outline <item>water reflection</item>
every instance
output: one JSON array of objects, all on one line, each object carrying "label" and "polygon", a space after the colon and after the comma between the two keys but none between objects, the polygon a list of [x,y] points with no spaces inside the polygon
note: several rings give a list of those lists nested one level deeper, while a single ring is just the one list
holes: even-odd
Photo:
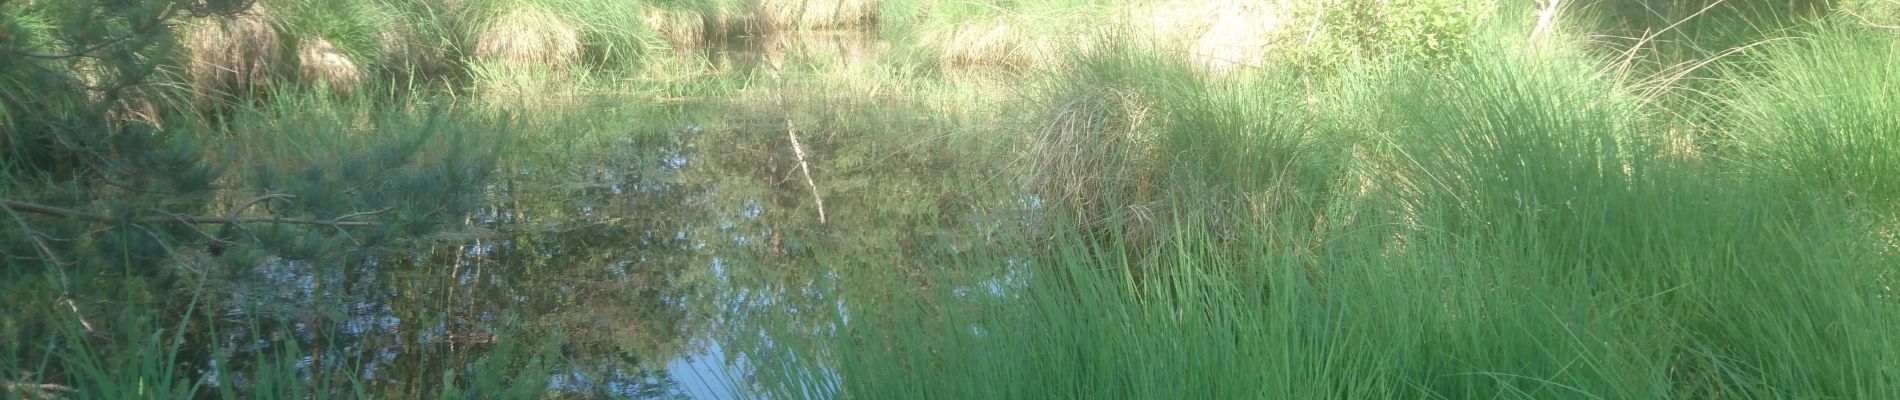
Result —
[{"label": "water reflection", "polygon": [[[413,398],[440,384],[444,372],[463,370],[517,332],[564,337],[548,388],[564,398],[732,398],[770,373],[774,363],[822,363],[820,354],[793,354],[769,359],[747,357],[779,350],[783,339],[767,332],[788,332],[805,338],[836,336],[854,319],[852,303],[834,292],[844,279],[838,272],[818,268],[810,250],[820,243],[846,243],[866,253],[912,255],[939,250],[927,242],[944,241],[952,253],[998,242],[990,233],[955,236],[918,222],[887,223],[886,193],[868,189],[834,194],[840,206],[864,209],[865,218],[820,226],[812,220],[805,187],[793,182],[792,158],[772,124],[723,126],[717,133],[691,119],[645,124],[622,139],[554,163],[503,166],[500,180],[483,191],[484,206],[398,252],[368,255],[338,266],[274,259],[231,280],[222,332],[203,362],[211,385],[241,389],[263,384],[245,374],[271,359],[295,358],[296,380],[332,382],[328,387],[372,386],[371,396]],[[779,37],[713,51],[725,62],[752,69],[767,62],[828,60],[830,66],[854,67],[870,63],[885,46],[864,34],[831,34],[805,38]],[[971,299],[1009,297],[1031,279],[1027,262],[1012,260],[995,271],[974,271],[966,282],[919,282],[907,275],[894,287],[944,285]],[[1000,215],[945,211],[941,201],[925,199],[911,205],[891,204],[912,221],[946,216],[947,224],[972,227],[968,232],[994,232],[988,227],[1023,223],[1041,207],[1033,198]],[[918,185],[919,178],[905,171],[879,171],[859,177],[829,176],[867,188]],[[835,155],[842,143],[814,140],[814,149]],[[915,273],[914,262],[893,273]]]},{"label": "water reflection", "polygon": [[682,137],[675,132],[632,138],[583,170],[516,169],[487,190],[487,205],[436,235],[421,239],[406,252],[372,255],[336,266],[301,260],[270,259],[230,280],[224,311],[225,328],[204,364],[207,384],[251,390],[269,375],[255,371],[269,360],[294,359],[296,380],[347,384],[352,379],[386,389],[391,397],[417,394],[440,382],[441,371],[454,371],[495,345],[511,320],[524,331],[557,333],[566,338],[550,388],[569,397],[686,398],[708,384],[697,379],[708,371],[696,364],[724,365],[720,357],[707,358],[705,350],[719,348],[695,334],[697,319],[688,316],[689,287],[675,283],[685,270],[707,262],[706,247],[694,230],[698,213],[687,201],[697,189],[676,179],[693,157],[679,144]]}]

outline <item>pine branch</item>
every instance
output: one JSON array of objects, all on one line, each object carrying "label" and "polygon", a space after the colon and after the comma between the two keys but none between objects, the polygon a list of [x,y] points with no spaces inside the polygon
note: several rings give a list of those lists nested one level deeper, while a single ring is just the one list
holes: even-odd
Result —
[{"label": "pine branch", "polygon": [[[160,12],[149,20],[134,22],[134,26],[128,32],[64,53],[47,54],[35,53],[15,48],[5,48],[0,51],[23,57],[47,60],[62,60],[86,56],[106,47],[154,33],[161,24],[172,18],[175,9],[167,4]],[[0,1],[1,5],[7,1]]]},{"label": "pine branch", "polygon": [[[230,224],[273,223],[343,227],[376,226],[374,222],[358,221],[344,221],[343,219],[366,216],[389,211],[385,209],[376,211],[355,213],[331,220],[320,220],[264,216],[238,217],[235,212],[226,216],[206,216],[174,215],[138,218],[129,221],[135,224],[162,224],[166,223],[187,224]],[[0,199],[0,208],[21,212],[86,220],[109,224],[120,223],[117,219],[101,214],[71,209],[55,207],[10,200]],[[245,208],[262,200],[255,199],[246,203]],[[278,198],[284,195],[266,195],[270,198]]]},{"label": "pine branch", "polygon": [[55,60],[74,58],[84,56],[101,49],[133,38],[140,35],[148,33],[143,31],[134,31],[113,37],[97,43],[65,53],[47,54],[36,53],[12,48],[3,49],[8,53],[19,56],[29,58]]},{"label": "pine branch", "polygon": [[[48,262],[52,263],[58,277],[58,288],[61,293],[61,298],[68,306],[84,329],[89,333],[96,333],[93,327],[84,317],[72,301],[69,290],[70,284],[64,269],[65,263],[57,257],[57,253],[44,242],[45,237],[32,229],[18,214],[15,209],[3,203],[0,203],[0,210],[4,210],[18,225],[25,235],[33,242],[46,258]],[[0,379],[0,388],[12,389],[11,384]]]}]

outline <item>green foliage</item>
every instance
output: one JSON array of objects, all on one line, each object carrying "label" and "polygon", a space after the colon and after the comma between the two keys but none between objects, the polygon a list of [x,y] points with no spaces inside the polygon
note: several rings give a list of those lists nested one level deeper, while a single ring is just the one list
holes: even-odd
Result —
[{"label": "green foliage", "polygon": [[1900,201],[1900,185],[1888,177],[1900,174],[1900,127],[1900,119],[1888,111],[1899,94],[1893,84],[1900,76],[1891,56],[1898,49],[1890,32],[1843,23],[1823,25],[1813,34],[1760,51],[1761,74],[1743,80],[1737,93],[1731,151],[1756,179],[1781,181],[1789,187],[1815,191],[1797,194],[1881,207]]},{"label": "green foliage", "polygon": [[[1294,28],[1299,37],[1287,39],[1311,42],[1292,49],[1300,60],[1326,70],[1356,59],[1389,60],[1408,60],[1441,64],[1464,55],[1471,47],[1470,42],[1478,35],[1483,23],[1500,9],[1495,2],[1483,0],[1413,0],[1391,1],[1367,0],[1321,0],[1302,3],[1292,9],[1288,25]],[[1303,21],[1317,21],[1312,26]]]},{"label": "green foliage", "polygon": [[359,67],[381,66],[389,64],[393,55],[385,54],[386,41],[397,39],[387,35],[397,33],[391,29],[409,28],[395,24],[408,22],[400,17],[397,11],[380,1],[350,0],[263,0],[290,49],[294,49],[309,45],[308,41],[325,40]]},{"label": "green foliage", "polygon": [[187,10],[215,13],[227,10],[187,8],[191,3],[167,1],[98,3],[86,2],[30,2],[0,6],[0,25],[6,33],[0,44],[0,124],[0,152],[11,161],[1,166],[13,172],[54,174],[60,176],[93,174],[110,161],[100,155],[114,141],[113,132],[120,129],[147,129],[115,123],[113,113],[122,103],[142,94],[134,88],[149,81],[175,53],[176,43],[168,24]]}]

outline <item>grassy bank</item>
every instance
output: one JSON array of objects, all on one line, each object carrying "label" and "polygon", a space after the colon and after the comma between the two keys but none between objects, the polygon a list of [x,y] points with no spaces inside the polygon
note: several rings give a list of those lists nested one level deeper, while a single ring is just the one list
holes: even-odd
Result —
[{"label": "grassy bank", "polygon": [[[0,220],[0,385],[4,396],[94,398],[442,397],[573,398],[665,396],[688,384],[771,398],[1900,398],[1900,307],[1892,290],[1900,231],[1900,118],[1893,117],[1895,35],[1868,6],[1742,4],[1692,10],[1601,1],[1547,8],[1473,1],[1104,2],[754,1],[701,2],[269,0],[148,26],[150,9],[116,3],[75,11],[53,1],[0,3],[0,124]],[[665,366],[707,351],[723,353],[722,374],[677,382]],[[90,44],[121,35],[155,39]]]},{"label": "grassy bank", "polygon": [[[1891,33],[1827,21],[1782,44],[1749,55],[1728,82],[1738,101],[1720,105],[1724,128],[1685,151],[1668,113],[1641,83],[1617,83],[1614,56],[1562,45],[1533,50],[1509,27],[1481,34],[1470,55],[1424,66],[1362,65],[1315,84],[1295,73],[1269,70],[1228,82],[1200,79],[1187,61],[1113,49],[1084,56],[1015,105],[1025,121],[1011,135],[1032,138],[1022,187],[1043,199],[1052,219],[1047,236],[997,240],[973,252],[924,255],[925,276],[867,273],[873,283],[842,284],[825,300],[842,303],[814,341],[747,354],[803,367],[774,374],[770,393],[788,397],[1103,398],[1563,398],[1884,397],[1896,395],[1895,355],[1884,331],[1895,323],[1891,200],[1859,200],[1885,192],[1874,171],[1893,166],[1883,138],[1900,129],[1887,117],[1863,113],[1886,99]],[[821,270],[871,269],[920,261],[844,250],[823,259]]]}]

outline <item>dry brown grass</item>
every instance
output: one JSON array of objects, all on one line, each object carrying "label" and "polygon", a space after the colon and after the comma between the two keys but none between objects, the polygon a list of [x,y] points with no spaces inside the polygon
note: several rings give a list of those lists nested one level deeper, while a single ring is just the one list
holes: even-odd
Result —
[{"label": "dry brown grass", "polygon": [[1171,1],[1145,4],[1127,8],[1122,18],[1132,30],[1131,38],[1162,51],[1178,54],[1188,60],[1199,71],[1214,76],[1223,76],[1236,71],[1264,66],[1268,61],[1272,43],[1285,38],[1283,29],[1290,5],[1284,2],[1268,0],[1215,0],[1211,1]]},{"label": "dry brown grass", "polygon": [[[1106,11],[1081,11],[1103,13],[1094,17],[1040,18],[1028,16],[1007,15],[941,30],[924,32],[923,41],[937,51],[939,66],[951,70],[995,70],[1015,72],[1061,68],[1069,54],[1086,51],[1095,45],[1102,35],[1114,35],[1133,44],[1187,58],[1199,71],[1217,76],[1264,65],[1269,60],[1272,44],[1285,38],[1286,5],[1278,0],[1216,0],[1212,1],[1172,1],[1134,4]],[[1126,28],[1121,30],[1101,30],[1103,26]]]},{"label": "dry brown grass", "polygon": [[1215,75],[1225,75],[1239,70],[1264,66],[1277,33],[1281,31],[1284,14],[1279,7],[1260,1],[1227,1],[1203,5],[1199,10],[1202,14],[1194,19],[1212,21],[1202,30],[1189,47],[1191,63],[1204,72]]},{"label": "dry brown grass", "polygon": [[132,85],[126,86],[126,82],[121,82],[116,70],[102,65],[101,60],[89,58],[79,58],[69,65],[69,73],[83,86],[93,88],[118,88],[109,92],[115,97],[108,98],[108,90],[84,90],[86,100],[98,106],[102,106],[107,115],[107,122],[114,126],[127,126],[131,124],[142,124],[161,128],[165,111],[189,107],[185,104],[180,104],[174,90],[178,87],[175,74],[165,71],[148,76]]},{"label": "dry brown grass", "polygon": [[783,31],[837,29],[857,28],[869,25],[875,17],[879,4],[879,0],[757,0],[752,4],[749,28],[755,33],[770,33]]},{"label": "dry brown grass", "polygon": [[772,36],[761,40],[759,52],[770,63],[782,63],[786,60],[802,60],[810,62],[824,62],[846,67],[862,67],[874,64],[878,55],[888,48],[888,43],[880,42],[875,35],[868,32],[850,31],[839,32],[791,32]]},{"label": "dry brown grass", "polygon": [[359,66],[338,50],[327,40],[319,38],[302,41],[297,52],[300,83],[313,86],[324,86],[340,95],[346,95],[356,90],[363,83],[364,73]]},{"label": "dry brown grass", "polygon": [[581,57],[581,43],[578,31],[573,24],[554,14],[528,8],[523,8],[505,14],[490,22],[478,38],[473,55],[478,61],[511,67],[544,67],[552,69],[561,69],[576,62]]},{"label": "dry brown grass", "polygon": [[641,11],[642,21],[660,35],[674,50],[685,51],[694,51],[704,48],[708,39],[707,18],[696,12],[684,10],[668,10],[649,7]]},{"label": "dry brown grass", "polygon": [[258,93],[277,76],[285,65],[277,32],[268,12],[262,4],[254,4],[249,10],[230,16],[214,16],[201,19],[191,28],[183,44],[190,56],[188,71],[191,78],[193,92],[201,98],[227,100]]},{"label": "dry brown grass", "polygon": [[423,76],[440,76],[455,73],[458,69],[448,43],[433,43],[425,42],[421,33],[409,22],[398,21],[379,34],[379,50],[387,57],[391,66],[399,70]]},{"label": "dry brown grass", "polygon": [[930,44],[937,52],[936,57],[939,67],[954,71],[983,70],[998,70],[1008,72],[1021,72],[1059,67],[1067,58],[1067,52],[1087,46],[1089,39],[1083,34],[1050,34],[1045,30],[1031,28],[1039,22],[1018,18],[1002,18],[963,25],[948,30],[925,32],[923,41]]}]

